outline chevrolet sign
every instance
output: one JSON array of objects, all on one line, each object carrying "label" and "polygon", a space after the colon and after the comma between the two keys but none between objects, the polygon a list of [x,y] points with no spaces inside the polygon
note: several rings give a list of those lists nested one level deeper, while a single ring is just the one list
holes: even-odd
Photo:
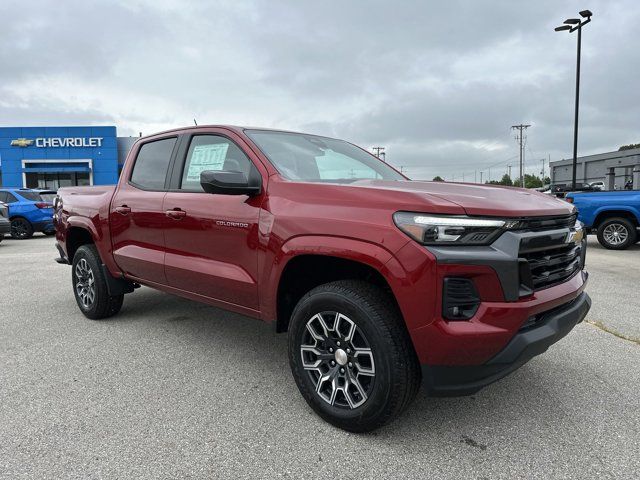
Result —
[{"label": "chevrolet sign", "polygon": [[75,138],[35,138],[36,147],[101,147],[103,138],[101,137],[94,137],[86,138],[79,137]]},{"label": "chevrolet sign", "polygon": [[33,145],[35,141],[35,146],[40,148],[57,147],[101,147],[102,145],[103,137],[78,137],[64,138],[58,137],[48,138],[40,137],[42,138],[30,139],[21,138],[11,141],[11,146],[27,147]]},{"label": "chevrolet sign", "polygon": [[11,146],[26,147],[32,145],[34,142],[34,140],[24,138],[20,138],[18,139],[12,140],[10,144]]}]

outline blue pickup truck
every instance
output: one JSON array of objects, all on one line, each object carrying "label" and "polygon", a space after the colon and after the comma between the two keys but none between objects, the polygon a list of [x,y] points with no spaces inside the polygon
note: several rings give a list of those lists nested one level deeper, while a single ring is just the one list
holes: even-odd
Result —
[{"label": "blue pickup truck", "polygon": [[577,207],[579,214],[578,218],[584,225],[588,232],[597,233],[598,240],[601,245],[608,249],[620,250],[628,248],[635,243],[640,240],[640,190],[624,190],[620,191],[574,192],[567,194],[566,199]]}]

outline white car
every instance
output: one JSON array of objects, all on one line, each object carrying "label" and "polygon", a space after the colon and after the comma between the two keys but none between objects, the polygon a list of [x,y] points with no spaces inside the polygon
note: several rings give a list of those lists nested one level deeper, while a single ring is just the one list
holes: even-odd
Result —
[{"label": "white car", "polygon": [[599,181],[597,182],[593,182],[589,185],[595,190],[605,191],[605,184],[603,181]]}]

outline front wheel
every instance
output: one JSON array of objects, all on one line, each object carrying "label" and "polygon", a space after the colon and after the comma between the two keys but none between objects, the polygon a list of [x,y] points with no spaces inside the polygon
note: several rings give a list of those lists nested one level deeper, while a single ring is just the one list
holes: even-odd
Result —
[{"label": "front wheel", "polygon": [[72,265],[72,281],[74,294],[79,308],[88,319],[98,320],[108,318],[118,313],[122,307],[124,295],[109,296],[107,287],[102,270],[100,258],[95,245],[82,245],[75,253]]},{"label": "front wheel", "polygon": [[420,384],[420,369],[403,321],[392,300],[384,291],[373,285],[360,281],[337,281],[317,287],[305,295],[297,305],[292,315],[289,333],[289,359],[294,378],[302,395],[315,412],[329,423],[348,431],[363,432],[374,430],[398,416],[414,398]]},{"label": "front wheel", "polygon": [[636,230],[634,225],[628,220],[624,218],[611,218],[604,221],[598,228],[597,237],[600,244],[607,249],[618,250],[622,250],[628,248],[636,242]]}]

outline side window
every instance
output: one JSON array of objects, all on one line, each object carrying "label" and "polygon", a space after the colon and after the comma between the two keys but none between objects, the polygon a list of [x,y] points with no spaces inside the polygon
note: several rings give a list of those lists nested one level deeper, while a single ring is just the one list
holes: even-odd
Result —
[{"label": "side window", "polygon": [[201,171],[212,170],[237,171],[245,174],[249,178],[251,170],[256,168],[251,161],[235,143],[224,137],[213,135],[199,135],[193,137],[189,146],[183,171],[180,189],[186,190],[203,191],[200,182]]},{"label": "side window", "polygon": [[5,198],[3,201],[8,204],[15,203],[17,202],[17,198],[12,194],[8,192],[5,192]]},{"label": "side window", "polygon": [[143,144],[138,153],[131,176],[130,181],[140,187],[152,190],[162,190],[165,186],[165,181],[170,161],[171,155],[177,139],[175,138],[169,138]]},{"label": "side window", "polygon": [[5,192],[1,192],[0,190],[0,202],[2,202],[6,203],[7,201],[7,194]]}]

